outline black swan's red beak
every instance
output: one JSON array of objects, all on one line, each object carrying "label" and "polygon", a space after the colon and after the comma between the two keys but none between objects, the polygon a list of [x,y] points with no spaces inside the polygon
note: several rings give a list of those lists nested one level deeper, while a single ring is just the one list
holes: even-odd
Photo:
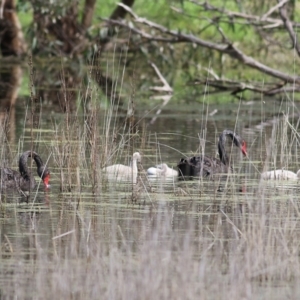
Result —
[{"label": "black swan's red beak", "polygon": [[245,141],[244,140],[242,141],[241,150],[244,156],[247,156],[247,146]]},{"label": "black swan's red beak", "polygon": [[49,182],[50,178],[50,174],[47,174],[43,179],[44,184],[46,188],[49,188],[50,186]]}]

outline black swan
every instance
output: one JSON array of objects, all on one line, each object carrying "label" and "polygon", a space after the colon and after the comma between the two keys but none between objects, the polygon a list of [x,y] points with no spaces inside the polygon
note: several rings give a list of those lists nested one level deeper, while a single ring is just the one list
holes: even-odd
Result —
[{"label": "black swan", "polygon": [[230,136],[234,143],[241,151],[246,157],[247,153],[247,149],[246,142],[237,134],[231,130],[225,129],[219,137],[218,145],[219,159],[213,157],[205,156],[197,156],[186,158],[182,158],[178,164],[179,176],[187,176],[192,177],[201,176],[205,177],[220,173],[227,173],[230,168],[229,163],[229,159],[226,153],[225,147],[226,137]]},{"label": "black swan", "polygon": [[117,164],[106,167],[101,170],[104,172],[108,179],[110,179],[120,181],[131,181],[135,183],[137,179],[138,170],[137,166],[137,162],[141,162],[141,156],[139,152],[135,152],[132,157],[132,161],[130,166],[126,166],[122,164]]},{"label": "black swan", "polygon": [[47,189],[49,186],[50,172],[43,162],[39,155],[35,152],[30,150],[24,152],[19,159],[19,173],[16,171],[6,167],[0,169],[1,184],[0,188],[6,189],[10,189],[15,188],[18,190],[26,191],[34,189],[36,182],[34,177],[29,170],[27,163],[29,157],[33,158],[37,166],[37,172],[40,178],[42,179],[45,186]]}]

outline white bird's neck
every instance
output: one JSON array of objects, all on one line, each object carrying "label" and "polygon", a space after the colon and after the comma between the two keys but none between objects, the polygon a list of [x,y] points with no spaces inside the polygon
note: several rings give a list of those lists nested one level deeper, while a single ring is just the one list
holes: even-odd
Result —
[{"label": "white bird's neck", "polygon": [[132,164],[132,168],[134,172],[137,172],[137,160],[135,159],[133,159]]}]

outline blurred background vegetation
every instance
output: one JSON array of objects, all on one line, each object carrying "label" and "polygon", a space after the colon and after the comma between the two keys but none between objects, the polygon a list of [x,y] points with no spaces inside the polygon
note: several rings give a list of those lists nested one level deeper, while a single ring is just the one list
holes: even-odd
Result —
[{"label": "blurred background vegetation", "polygon": [[[120,78],[119,72],[111,71],[117,65],[126,67],[131,87],[133,80],[136,89],[149,93],[149,87],[160,83],[149,62],[155,63],[168,82],[174,89],[177,99],[185,98],[185,101],[203,100],[203,95],[210,94],[211,99],[221,101],[228,99],[228,95],[220,92],[228,92],[235,97],[248,99],[259,98],[261,93],[265,93],[265,86],[268,91],[280,88],[279,95],[285,92],[296,92],[300,90],[297,81],[288,87],[285,81],[268,75],[264,71],[248,66],[240,59],[223,51],[217,51],[213,48],[200,46],[190,41],[171,39],[169,34],[139,22],[133,18],[131,14],[118,5],[119,1],[106,1],[86,0],[82,1],[56,0],[48,1],[38,0],[24,1],[6,0],[7,7],[15,7],[15,12],[21,23],[24,42],[25,46],[23,50],[13,51],[7,55],[15,54],[24,58],[24,55],[32,54],[35,67],[39,65],[43,71],[46,67],[49,74],[56,70],[61,71],[62,61],[68,61],[72,82],[70,88],[78,85],[83,80],[75,77],[79,74],[85,74],[90,66],[96,67],[96,74],[91,75],[99,85],[111,83]],[[273,0],[259,1],[261,0],[246,1],[230,0],[226,1],[214,0],[203,2],[191,0],[174,1],[160,0],[153,1],[137,0],[122,1],[138,16],[175,32],[187,34],[221,46],[232,45],[254,60],[282,73],[296,76],[299,72],[298,56],[292,41],[280,15],[280,1]],[[299,19],[299,2],[290,0],[283,3],[296,34],[300,24],[294,21]],[[43,73],[39,78],[57,83],[57,74],[51,79]],[[130,28],[146,33],[150,38],[145,38]],[[112,20],[119,20],[125,26],[117,26]],[[107,61],[113,61],[113,67],[107,65]],[[150,37],[161,37],[161,40],[156,39]],[[271,93],[272,98],[277,93]],[[48,97],[44,92],[43,97]],[[41,84],[37,80],[36,85]],[[2,34],[2,45],[4,39]],[[249,85],[249,89],[244,86]]]}]

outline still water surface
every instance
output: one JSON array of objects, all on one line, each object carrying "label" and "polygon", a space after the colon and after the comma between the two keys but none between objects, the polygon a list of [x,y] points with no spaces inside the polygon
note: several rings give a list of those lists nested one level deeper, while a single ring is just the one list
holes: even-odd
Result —
[{"label": "still water surface", "polygon": [[[30,149],[32,143],[45,161],[49,158],[49,167],[51,171],[51,189],[45,192],[42,187],[32,194],[28,202],[16,194],[2,195],[0,217],[1,247],[0,294],[2,299],[15,298],[55,298],[97,299],[101,298],[120,299],[282,299],[289,296],[294,299],[300,297],[299,282],[299,191],[297,182],[260,182],[259,175],[264,169],[285,168],[296,172],[299,166],[297,152],[298,148],[297,119],[293,116],[287,120],[282,113],[282,103],[273,102],[269,104],[256,102],[239,104],[166,107],[153,124],[149,124],[154,116],[154,108],[137,108],[135,116],[136,125],[133,137],[122,131],[125,116],[113,117],[114,128],[119,128],[114,139],[119,148],[109,161],[128,164],[132,153],[138,150],[142,155],[141,170],[165,162],[174,168],[181,157],[199,153],[202,139],[206,140],[204,153],[215,156],[218,136],[224,128],[234,129],[247,141],[249,158],[242,158],[238,150],[233,149],[235,175],[230,175],[219,190],[219,183],[205,180],[179,181],[175,178],[167,179],[149,179],[142,171],[138,187],[127,183],[106,181],[101,171],[108,159],[99,152],[97,160],[93,160],[92,142],[91,135],[85,129],[87,118],[84,114],[75,116],[69,129],[65,122],[65,114],[50,114],[47,107],[43,107],[39,120],[39,130],[32,131],[28,125],[26,110],[18,106],[12,134],[3,148],[4,158],[17,168],[18,151]],[[107,115],[104,110],[96,116],[97,152],[108,150],[103,145]],[[294,111],[294,106],[287,103],[283,106],[285,111]]]}]

